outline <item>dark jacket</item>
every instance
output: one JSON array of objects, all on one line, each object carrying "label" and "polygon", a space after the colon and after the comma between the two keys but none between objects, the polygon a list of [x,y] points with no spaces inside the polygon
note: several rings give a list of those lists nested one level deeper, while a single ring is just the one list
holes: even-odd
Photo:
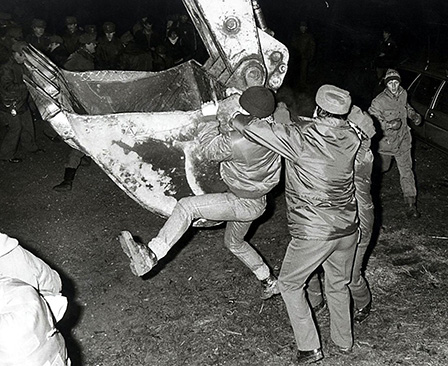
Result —
[{"label": "dark jacket", "polygon": [[123,50],[123,46],[121,42],[118,38],[114,38],[110,41],[104,36],[99,39],[95,54],[97,62],[98,69],[105,70],[118,70],[119,58]]},{"label": "dark jacket", "polygon": [[80,48],[75,52],[71,54],[65,63],[64,66],[65,69],[71,71],[89,71],[95,69],[94,56],[84,48]]},{"label": "dark jacket", "polygon": [[24,65],[19,64],[11,57],[8,62],[0,66],[0,110],[7,112],[11,112],[14,108],[19,115],[29,109],[27,101],[29,94],[26,86],[23,80],[23,76],[26,71],[26,69]]},{"label": "dark jacket", "polygon": [[50,37],[48,34],[44,33],[41,37],[38,37],[33,34],[28,34],[25,39],[25,41],[29,43],[37,49],[46,54],[48,50],[48,46],[50,45]]}]

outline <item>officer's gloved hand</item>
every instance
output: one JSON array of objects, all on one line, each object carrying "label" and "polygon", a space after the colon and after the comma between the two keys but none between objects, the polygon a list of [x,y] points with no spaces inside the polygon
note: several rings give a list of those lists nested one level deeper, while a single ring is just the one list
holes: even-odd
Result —
[{"label": "officer's gloved hand", "polygon": [[392,130],[397,130],[401,128],[402,123],[401,119],[397,118],[390,121],[387,121],[387,123],[386,128]]}]

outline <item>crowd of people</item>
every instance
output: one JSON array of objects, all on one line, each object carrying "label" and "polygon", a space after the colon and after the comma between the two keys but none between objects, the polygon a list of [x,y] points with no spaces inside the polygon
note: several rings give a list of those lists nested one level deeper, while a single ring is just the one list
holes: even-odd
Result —
[{"label": "crowd of people", "polygon": [[[179,200],[172,214],[155,238],[145,244],[138,243],[128,231],[123,231],[119,237],[122,248],[130,260],[133,274],[142,276],[151,271],[183,235],[195,218],[227,222],[223,243],[255,276],[261,285],[261,298],[265,300],[280,293],[284,301],[297,344],[296,364],[316,362],[325,357],[314,315],[326,305],[330,311],[330,336],[338,352],[351,353],[353,345],[353,321],[362,322],[370,315],[372,297],[362,270],[366,250],[370,242],[374,218],[370,188],[374,152],[378,154],[385,172],[394,158],[397,164],[408,217],[417,219],[420,215],[416,205],[417,191],[412,167],[411,140],[407,120],[420,124],[422,119],[407,102],[407,94],[400,84],[402,79],[396,70],[387,68],[382,75],[384,90],[372,102],[367,112],[353,105],[350,92],[333,85],[323,85],[316,91],[314,117],[294,116],[285,104],[277,104],[274,92],[263,86],[252,86],[244,91],[231,91],[235,111],[229,121],[219,121],[219,103],[205,104],[202,109],[203,121],[199,125],[198,147],[207,159],[219,162],[221,178],[228,188],[227,192],[188,197]],[[166,33],[162,35],[155,31],[150,18],[144,17],[120,37],[116,37],[116,25],[111,22],[103,23],[99,37],[95,25],[85,25],[81,30],[74,16],[66,17],[64,34],[47,36],[45,20],[35,18],[31,25],[32,32],[23,36],[21,28],[11,21],[1,28],[1,46],[12,56],[0,64],[0,120],[8,127],[0,149],[0,159],[12,163],[21,162],[15,155],[19,142],[26,151],[37,152],[29,96],[22,77],[25,73],[23,48],[30,44],[44,53],[64,69],[75,71],[106,69],[160,71],[198,56],[201,48],[194,28],[185,15],[167,21]],[[252,222],[264,213],[268,193],[279,183],[282,158],[285,166],[285,187],[288,225],[291,238],[277,279],[261,256],[245,239]],[[4,314],[14,303],[7,298],[21,299],[14,293],[22,291],[30,303],[38,303],[35,319],[49,321],[27,332],[56,331],[54,327],[55,310],[47,306],[51,300],[43,301],[42,285],[6,272],[6,266],[0,266],[0,309]],[[58,275],[39,260],[19,248],[18,243],[4,234],[0,234],[0,262],[20,250],[20,256],[39,264],[37,268],[54,282],[53,295],[60,296],[61,286]],[[297,47],[310,50],[300,57],[301,67],[298,85],[305,85],[307,70],[315,45],[303,22]],[[73,149],[66,165],[64,181],[54,188],[59,191],[70,190],[76,170],[85,154]],[[44,358],[53,364],[64,365],[70,363],[61,337],[53,339]],[[7,329],[1,322],[7,321],[8,328],[21,323],[0,317],[0,330]],[[371,152],[371,140],[379,135],[379,151]],[[322,272],[325,278],[324,295],[320,281]],[[29,334],[20,333],[16,339],[26,339]],[[19,273],[26,274],[29,268]]]},{"label": "crowd of people", "polygon": [[27,28],[13,21],[8,14],[0,13],[0,46],[5,50],[10,50],[13,44],[18,41],[25,41],[48,56],[56,65],[65,68],[66,63],[77,56],[84,45],[94,45],[95,49],[91,46],[87,51],[93,63],[93,68],[90,62],[84,65],[85,70],[95,69],[149,71],[161,71],[193,58],[203,60],[205,50],[199,36],[196,31],[187,14],[177,14],[169,17],[166,21],[166,28],[161,31],[154,28],[153,20],[147,16],[140,18],[132,27],[121,35],[117,34],[117,26],[113,22],[107,21],[98,27],[94,24],[79,25],[76,16],[66,16],[64,22],[64,31],[60,34],[48,34],[47,29],[47,22],[43,19],[33,18],[27,33]]}]

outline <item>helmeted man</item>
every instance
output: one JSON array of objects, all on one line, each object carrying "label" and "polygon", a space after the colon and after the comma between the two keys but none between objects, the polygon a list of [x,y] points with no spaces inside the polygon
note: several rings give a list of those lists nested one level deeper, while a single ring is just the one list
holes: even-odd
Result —
[{"label": "helmeted man", "polygon": [[64,44],[69,54],[74,53],[78,49],[79,45],[79,39],[82,33],[78,26],[77,22],[77,18],[73,16],[67,16],[65,19],[65,29],[62,35],[63,41],[64,39]]},{"label": "helmeted man", "polygon": [[398,72],[393,69],[388,69],[384,78],[384,83],[386,87],[372,102],[368,112],[377,119],[382,131],[382,136],[378,144],[378,149],[381,165],[381,172],[389,171],[393,157],[395,159],[400,175],[400,183],[407,209],[406,213],[408,217],[419,218],[420,214],[416,206],[416,199],[417,193],[411,153],[412,139],[409,127],[407,123],[408,118],[412,120],[416,125],[420,124],[422,120],[420,115],[411,107],[407,101],[407,93],[405,89],[401,87],[401,78]]},{"label": "helmeted man", "polygon": [[17,42],[12,45],[12,54],[8,62],[0,66],[0,122],[4,124],[7,128],[6,134],[0,147],[0,160],[18,164],[22,159],[16,156],[19,144],[29,152],[36,152],[41,151],[36,144],[34,124],[28,102],[29,92],[23,80],[23,75],[28,72],[24,65],[25,57],[22,51],[27,47],[27,43],[23,42]]},{"label": "helmeted man", "polygon": [[154,51],[155,47],[161,42],[160,35],[154,30],[153,25],[153,21],[148,17],[144,17],[140,19],[140,25],[141,27],[134,32],[134,36],[135,40],[139,47],[146,51]]},{"label": "helmeted man", "polygon": [[44,53],[46,53],[48,49],[50,42],[50,36],[45,32],[46,28],[46,23],[43,19],[34,18],[31,24],[32,32],[26,36],[25,41],[29,43],[37,49]]},{"label": "helmeted man", "polygon": [[293,329],[298,350],[296,361],[300,364],[319,361],[324,358],[318,333],[306,295],[305,287],[309,277],[321,264],[325,271],[325,292],[330,313],[330,336],[340,352],[350,352],[353,345],[352,323],[351,321],[349,284],[356,247],[358,225],[354,181],[353,165],[360,142],[356,133],[350,126],[345,117],[350,110],[351,100],[348,92],[331,85],[324,85],[317,90],[315,118],[299,117],[298,123],[291,122],[288,111],[277,111],[275,120],[255,120],[250,123],[240,123],[236,120],[233,126],[248,138],[273,150],[285,158],[285,189],[289,230],[292,237],[285,255],[279,277],[279,286]]},{"label": "helmeted man", "polygon": [[47,50],[47,53],[49,57],[57,66],[62,67],[63,67],[69,56],[68,52],[63,43],[63,40],[61,36],[57,35],[52,35],[50,38],[50,43]]},{"label": "helmeted man", "polygon": [[96,51],[97,43],[95,36],[91,34],[83,33],[79,38],[79,42],[80,46],[78,50],[70,55],[64,65],[64,68],[70,71],[89,71],[95,69],[95,59],[94,55]]},{"label": "helmeted man", "polygon": [[[135,275],[141,276],[151,270],[168,252],[187,230],[194,219],[204,219],[227,222],[224,240],[225,246],[253,272],[262,285],[262,299],[267,299],[278,293],[276,278],[270,273],[270,269],[257,252],[244,239],[253,221],[264,213],[266,206],[266,196],[279,182],[281,166],[281,159],[277,154],[258,144],[248,141],[239,132],[226,130],[220,133],[217,122],[208,121],[199,125],[199,148],[205,159],[220,162],[220,174],[227,187],[227,192],[206,194],[181,198],[158,235],[145,245],[135,242],[129,232],[123,231],[119,237],[123,250],[131,260],[131,269]],[[234,109],[241,112],[234,118],[249,122],[258,118],[268,118],[275,110],[275,99],[273,94],[267,87],[255,86],[249,88],[240,95],[233,96]],[[216,119],[216,105],[210,118]],[[205,111],[209,105],[203,109],[204,116],[209,115]],[[221,126],[222,130],[228,121],[224,121]]]},{"label": "helmeted man", "polygon": [[122,43],[119,38],[115,36],[116,31],[116,27],[114,23],[110,22],[105,22],[103,25],[104,36],[100,37],[98,41],[98,45],[96,51],[97,68],[100,69],[110,70],[114,70],[118,69],[119,62],[119,58],[124,48]]}]

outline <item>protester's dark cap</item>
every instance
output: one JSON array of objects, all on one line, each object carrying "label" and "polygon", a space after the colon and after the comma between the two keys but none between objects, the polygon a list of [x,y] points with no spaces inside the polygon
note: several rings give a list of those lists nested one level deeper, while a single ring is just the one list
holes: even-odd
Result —
[{"label": "protester's dark cap", "polygon": [[274,112],[275,108],[275,98],[273,92],[269,89],[265,87],[261,86],[252,86],[245,90],[240,97],[239,100],[240,105],[248,112],[252,115],[259,118],[264,118],[270,116]]}]

